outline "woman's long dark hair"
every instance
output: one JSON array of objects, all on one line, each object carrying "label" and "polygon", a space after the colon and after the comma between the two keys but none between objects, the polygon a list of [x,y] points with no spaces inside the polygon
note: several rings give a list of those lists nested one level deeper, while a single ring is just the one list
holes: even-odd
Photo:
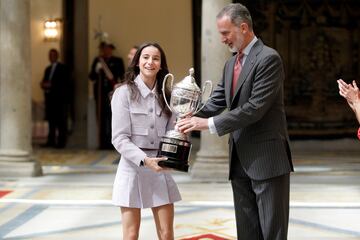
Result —
[{"label": "woman's long dark hair", "polygon": [[[131,98],[135,100],[137,99],[140,93],[134,81],[137,76],[140,72],[139,64],[139,60],[143,49],[147,47],[152,46],[158,49],[160,53],[161,60],[161,64],[160,69],[156,76],[156,93],[158,94],[159,104],[162,110],[167,116],[171,116],[171,111],[167,108],[162,92],[162,87],[165,75],[169,73],[168,67],[165,54],[161,46],[157,43],[144,43],[139,47],[132,60],[125,74],[124,80],[123,84],[127,84],[130,90]],[[166,98],[169,102],[170,96],[170,91],[166,88],[165,92]]]}]

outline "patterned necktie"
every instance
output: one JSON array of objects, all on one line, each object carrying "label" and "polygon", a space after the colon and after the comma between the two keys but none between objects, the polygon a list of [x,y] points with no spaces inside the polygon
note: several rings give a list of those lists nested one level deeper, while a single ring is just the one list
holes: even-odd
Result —
[{"label": "patterned necktie", "polygon": [[233,96],[235,92],[238,80],[240,74],[242,69],[242,63],[241,65],[242,59],[244,55],[245,54],[241,53],[237,55],[236,61],[234,66],[233,77],[231,93],[232,97]]}]

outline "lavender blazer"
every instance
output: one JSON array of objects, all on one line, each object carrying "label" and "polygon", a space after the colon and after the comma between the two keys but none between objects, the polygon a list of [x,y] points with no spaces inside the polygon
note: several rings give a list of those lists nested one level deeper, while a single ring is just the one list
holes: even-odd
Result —
[{"label": "lavender blazer", "polygon": [[116,150],[125,158],[139,166],[140,162],[145,158],[146,154],[143,150],[158,150],[160,140],[162,136],[164,136],[166,131],[174,127],[174,118],[169,119],[162,111],[157,100],[158,96],[148,88],[138,75],[135,80],[140,92],[140,97],[136,100],[130,99],[130,95],[127,84],[116,89],[112,99],[112,142]]},{"label": "lavender blazer", "polygon": [[147,208],[159,206],[182,200],[177,186],[170,173],[166,172],[155,172],[145,166],[139,166],[141,161],[147,156],[156,156],[160,140],[165,134],[168,129],[173,128],[173,118],[170,118],[163,113],[158,103],[157,94],[150,90],[138,75],[135,81],[140,93],[137,100],[131,99],[130,93],[127,85],[123,85],[116,90],[111,101],[112,109],[112,142],[117,151],[121,154],[121,159],[119,163],[114,182],[112,201],[114,205],[119,206],[137,208]]}]

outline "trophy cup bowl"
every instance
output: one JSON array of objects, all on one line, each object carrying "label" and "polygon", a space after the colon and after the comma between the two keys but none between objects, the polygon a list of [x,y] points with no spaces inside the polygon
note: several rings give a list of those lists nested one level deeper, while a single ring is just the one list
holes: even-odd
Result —
[{"label": "trophy cup bowl", "polygon": [[[189,71],[190,74],[182,80],[173,86],[174,77],[171,73],[167,74],[164,79],[162,89],[163,94],[167,107],[179,118],[183,117],[189,114],[195,114],[201,110],[204,105],[200,108],[201,104],[203,104],[202,99],[202,95],[209,87],[209,96],[212,90],[212,85],[211,81],[206,81],[202,90],[197,86],[193,76],[194,72],[193,67]],[[189,167],[189,163],[188,163],[192,145],[187,134],[179,132],[176,128],[173,130],[167,131],[165,135],[161,139],[157,156],[160,157],[167,157],[167,160],[159,161],[159,166],[169,168],[180,171],[188,172]],[[169,78],[171,78],[171,91],[170,104],[166,101],[165,93],[166,83]]]}]

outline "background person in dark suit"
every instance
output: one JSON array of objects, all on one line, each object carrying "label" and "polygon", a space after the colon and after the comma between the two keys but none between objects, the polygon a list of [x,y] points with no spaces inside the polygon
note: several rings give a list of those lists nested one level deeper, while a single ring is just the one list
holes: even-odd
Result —
[{"label": "background person in dark suit", "polygon": [[43,79],[41,83],[41,87],[44,91],[45,105],[45,116],[48,121],[49,125],[49,130],[47,142],[45,146],[51,147],[64,148],[66,144],[67,134],[67,122],[69,106],[70,92],[70,76],[68,68],[63,64],[58,61],[59,55],[58,51],[55,49],[50,49],[49,54],[49,59],[51,64],[46,68]]},{"label": "background person in dark suit", "polygon": [[[252,28],[252,20],[248,9],[240,4],[230,4],[222,9],[217,17],[217,26],[221,36],[221,41],[237,54],[229,59],[225,64],[222,78],[204,109],[197,115],[201,117],[191,117],[180,120],[177,124],[180,130],[185,132],[209,129],[211,133],[216,133],[220,136],[229,133],[230,167],[229,177],[232,185],[237,226],[238,239],[246,239],[250,240],[263,239],[273,240],[278,239],[287,239],[289,208],[289,174],[293,169],[288,140],[287,126],[284,109],[283,94],[284,71],[282,60],[276,51],[264,45],[261,40],[256,38]],[[224,113],[220,114],[224,109],[229,109]]]},{"label": "background person in dark suit", "polygon": [[98,126],[99,136],[99,149],[113,149],[111,141],[111,118],[110,95],[113,90],[115,85],[120,82],[123,78],[124,72],[124,64],[122,58],[117,57],[113,55],[114,45],[103,42],[98,46],[100,51],[99,56],[94,59],[92,65],[89,77],[94,83],[94,95],[96,103],[97,122]]}]

